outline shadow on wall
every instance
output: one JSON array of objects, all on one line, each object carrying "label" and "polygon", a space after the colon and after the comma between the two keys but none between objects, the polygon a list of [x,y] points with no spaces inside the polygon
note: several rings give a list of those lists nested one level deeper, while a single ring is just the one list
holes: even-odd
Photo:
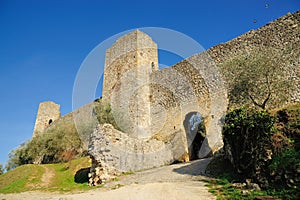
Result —
[{"label": "shadow on wall", "polygon": [[204,122],[202,115],[198,112],[189,112],[185,117],[185,119],[183,123],[185,130],[188,145],[189,149],[189,156],[190,160],[200,159],[199,158],[199,152],[203,143],[205,139],[206,133]]}]

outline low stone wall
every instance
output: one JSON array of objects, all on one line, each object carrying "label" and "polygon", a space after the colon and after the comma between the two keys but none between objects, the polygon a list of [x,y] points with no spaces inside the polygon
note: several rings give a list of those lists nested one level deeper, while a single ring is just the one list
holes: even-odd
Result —
[{"label": "low stone wall", "polygon": [[113,126],[109,124],[102,125],[98,125],[95,129],[90,139],[89,149],[88,152],[92,159],[92,167],[89,176],[89,185],[98,185],[106,181],[111,180],[117,175],[123,172],[135,171],[157,167],[172,163],[177,160],[182,160],[184,159],[183,155],[185,151],[183,143],[185,143],[185,139],[181,133],[179,132],[169,135],[168,139],[164,137],[165,141],[162,141],[157,138],[152,138],[143,140],[139,138],[133,138],[128,136],[128,134],[121,132],[113,128]]}]

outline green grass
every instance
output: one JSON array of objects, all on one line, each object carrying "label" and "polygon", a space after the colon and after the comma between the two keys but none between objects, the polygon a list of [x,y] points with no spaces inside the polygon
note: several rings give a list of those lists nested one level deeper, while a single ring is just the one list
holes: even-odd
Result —
[{"label": "green grass", "polygon": [[216,179],[210,180],[206,186],[210,187],[209,191],[217,197],[217,200],[252,200],[257,196],[268,196],[267,192],[263,191],[251,190],[244,190],[236,188],[234,186],[231,182],[226,176],[223,177],[220,177]]},{"label": "green grass", "polygon": [[88,158],[79,158],[67,163],[53,164],[51,164],[45,165],[52,168],[55,170],[55,176],[53,177],[51,185],[46,189],[49,191],[69,192],[74,191],[88,190],[92,188],[90,187],[89,187],[87,183],[77,183],[74,181],[74,177],[77,171],[83,168],[85,168],[90,167],[91,163],[90,163]]},{"label": "green grass", "polygon": [[291,190],[282,189],[280,190],[270,189],[258,191],[259,190],[247,189],[243,189],[235,188],[232,182],[228,177],[228,173],[227,175],[218,177],[218,178],[210,180],[205,186],[209,187],[209,191],[217,197],[217,200],[253,200],[255,197],[260,196],[270,196],[287,200],[291,200],[298,199],[296,193]]},{"label": "green grass", "polygon": [[0,192],[3,193],[8,193],[21,192],[30,190],[34,190],[34,189],[33,185],[38,183],[41,179],[43,172],[44,174],[44,170],[41,166],[35,165],[24,165],[19,167],[0,176]]},{"label": "green grass", "polygon": [[[0,176],[0,193],[17,193],[27,191],[31,191],[36,190],[54,192],[66,192],[81,191],[86,190],[95,189],[95,187],[89,187],[87,182],[83,183],[75,183],[74,179],[76,172],[81,169],[90,167],[91,163],[88,157],[84,157],[73,160],[67,163],[50,164],[42,165],[35,165],[31,164],[27,165],[23,165],[12,170]],[[42,186],[42,177],[45,171],[44,166],[55,172],[51,180],[47,186]]]}]

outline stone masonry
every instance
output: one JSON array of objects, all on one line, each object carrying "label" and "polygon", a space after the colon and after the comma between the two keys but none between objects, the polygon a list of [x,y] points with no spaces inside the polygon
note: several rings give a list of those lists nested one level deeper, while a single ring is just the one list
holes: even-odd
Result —
[{"label": "stone masonry", "polygon": [[55,103],[51,101],[47,102],[41,102],[39,106],[35,124],[34,128],[33,137],[44,132],[46,128],[50,126],[55,120],[59,119],[61,115],[60,112],[60,105]]},{"label": "stone masonry", "polygon": [[[300,69],[299,65],[300,27],[300,10],[293,14],[288,14],[256,30],[250,31],[226,43],[215,46],[204,52],[192,56],[168,68],[158,71],[157,46],[148,35],[138,30],[130,33],[120,38],[107,50],[103,86],[103,99],[111,103],[115,118],[122,131],[117,131],[110,125],[99,125],[92,134],[89,146],[89,152],[93,161],[90,176],[90,184],[94,186],[110,179],[116,174],[126,171],[134,171],[169,164],[175,161],[188,161],[192,153],[191,145],[195,137],[195,133],[192,129],[193,125],[188,117],[199,112],[206,127],[206,135],[198,154],[199,158],[211,155],[222,147],[222,120],[228,104],[227,95],[227,86],[225,81],[232,78],[216,72],[214,66],[218,66],[232,58],[244,54],[257,47],[264,46],[283,50],[291,47],[295,50],[290,55],[290,73],[287,78],[293,80],[295,88],[287,100],[287,103],[300,102]],[[280,106],[271,101],[271,106]]]},{"label": "stone masonry", "polygon": [[157,46],[148,35],[147,35],[137,30],[124,36],[117,40],[106,52],[106,59],[104,75],[103,92],[103,99],[109,101],[114,109],[115,115],[115,119],[121,129],[128,134],[134,137],[146,137],[150,135],[150,95],[149,78],[152,71],[158,70]]}]

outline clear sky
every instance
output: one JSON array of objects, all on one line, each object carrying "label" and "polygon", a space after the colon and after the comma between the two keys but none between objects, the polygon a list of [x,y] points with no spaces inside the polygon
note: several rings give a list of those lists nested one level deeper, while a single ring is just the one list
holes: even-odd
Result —
[{"label": "clear sky", "polygon": [[[170,1],[156,0],[121,1],[67,0],[62,1],[54,0],[33,1],[29,0],[0,0],[0,113],[0,163],[5,164],[9,151],[25,141],[31,138],[39,102],[52,100],[61,105],[61,111],[63,115],[72,110],[72,92],[76,74],[83,60],[93,48],[106,39],[120,32],[141,27],[162,27],[172,29],[183,33],[193,38],[206,49],[219,43],[228,41],[250,30],[255,29],[290,12],[294,12],[300,9],[300,0],[294,0],[212,0],[208,1],[192,0],[179,1],[175,0]],[[159,61],[170,66],[176,62],[172,59],[161,57]]]}]

